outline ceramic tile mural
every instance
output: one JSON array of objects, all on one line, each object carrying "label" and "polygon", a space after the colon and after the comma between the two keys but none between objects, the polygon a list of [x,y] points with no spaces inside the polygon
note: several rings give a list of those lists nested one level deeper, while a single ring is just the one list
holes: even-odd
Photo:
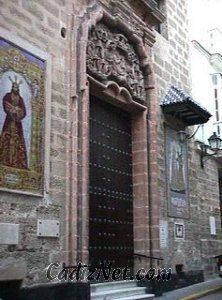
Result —
[{"label": "ceramic tile mural", "polygon": [[187,147],[186,142],[181,143],[178,138],[177,131],[173,130],[169,128],[166,128],[166,148],[167,176],[168,198],[168,212],[169,216],[173,217],[182,218],[189,218],[189,201],[188,180],[187,169],[188,171],[187,151]]},{"label": "ceramic tile mural", "polygon": [[1,38],[0,39],[0,189],[6,189],[41,194],[43,189],[42,185],[43,181],[43,152],[44,107],[44,102],[45,62],[34,55]]}]

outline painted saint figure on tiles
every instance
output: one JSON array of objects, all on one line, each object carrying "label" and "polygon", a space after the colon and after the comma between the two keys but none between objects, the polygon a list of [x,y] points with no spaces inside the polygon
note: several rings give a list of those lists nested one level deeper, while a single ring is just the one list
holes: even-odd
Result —
[{"label": "painted saint figure on tiles", "polygon": [[16,75],[14,81],[10,76],[9,78],[12,83],[12,87],[11,92],[7,93],[3,98],[3,108],[6,115],[0,138],[0,164],[11,167],[22,169],[27,169],[27,154],[24,136],[23,132],[22,121],[26,116],[26,110],[25,105],[23,99],[20,95],[19,87],[22,83],[21,79],[18,81]]},{"label": "painted saint figure on tiles", "polygon": [[185,194],[186,187],[185,186],[185,181],[183,157],[183,154],[181,146],[178,141],[174,141],[172,144],[172,148],[171,153],[172,157],[171,158],[171,172],[170,185],[171,191],[172,191]]}]

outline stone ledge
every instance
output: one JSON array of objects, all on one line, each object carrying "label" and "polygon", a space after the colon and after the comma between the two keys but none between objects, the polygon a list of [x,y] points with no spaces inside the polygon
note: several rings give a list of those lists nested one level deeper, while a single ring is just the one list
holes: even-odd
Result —
[{"label": "stone ledge", "polygon": [[3,281],[10,281],[21,280],[25,279],[27,272],[27,268],[25,263],[20,263],[22,264],[15,264],[8,266],[0,266],[0,282]]}]

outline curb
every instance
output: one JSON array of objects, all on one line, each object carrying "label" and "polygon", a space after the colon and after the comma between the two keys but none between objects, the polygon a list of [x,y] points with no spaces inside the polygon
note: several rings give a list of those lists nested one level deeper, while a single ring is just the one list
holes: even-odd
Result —
[{"label": "curb", "polygon": [[191,295],[180,299],[181,300],[193,300],[198,299],[205,296],[215,293],[218,291],[222,290],[222,286],[220,286],[218,287],[209,289],[196,293],[195,293]]}]

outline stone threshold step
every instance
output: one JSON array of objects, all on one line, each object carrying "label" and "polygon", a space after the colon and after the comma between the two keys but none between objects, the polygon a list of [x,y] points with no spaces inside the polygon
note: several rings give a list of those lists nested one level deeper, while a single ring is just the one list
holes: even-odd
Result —
[{"label": "stone threshold step", "polygon": [[126,297],[120,298],[117,300],[150,300],[154,299],[155,295],[153,294],[146,294],[145,295],[141,295]]},{"label": "stone threshold step", "polygon": [[137,287],[137,282],[134,280],[125,280],[121,281],[116,281],[100,283],[92,284],[90,286],[92,292],[97,291],[102,291],[115,288],[120,289],[121,286],[121,288],[132,287]]},{"label": "stone threshold step", "polygon": [[107,299],[119,299],[122,297],[136,296],[140,295],[144,295],[146,291],[146,288],[144,287],[135,287],[129,288],[115,289],[115,285],[113,289],[113,290],[102,291],[100,292],[91,293],[91,299],[105,299],[103,298],[107,297]]}]

